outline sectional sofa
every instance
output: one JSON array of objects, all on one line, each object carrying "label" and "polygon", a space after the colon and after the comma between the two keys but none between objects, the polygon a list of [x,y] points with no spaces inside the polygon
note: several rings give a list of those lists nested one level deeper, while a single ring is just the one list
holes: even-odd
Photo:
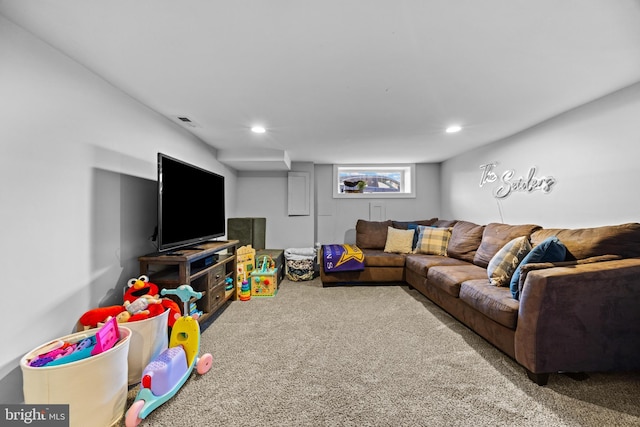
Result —
[{"label": "sectional sofa", "polygon": [[587,372],[640,370],[640,224],[635,223],[580,229],[546,229],[534,224],[511,225],[494,223],[481,225],[466,221],[444,221],[433,218],[428,220],[403,222],[393,221],[378,222],[359,220],[356,225],[356,245],[365,253],[364,270],[328,273],[321,262],[320,274],[323,285],[360,284],[407,284],[421,293],[524,367],[530,379],[541,385],[546,384],[551,373],[583,374]]}]

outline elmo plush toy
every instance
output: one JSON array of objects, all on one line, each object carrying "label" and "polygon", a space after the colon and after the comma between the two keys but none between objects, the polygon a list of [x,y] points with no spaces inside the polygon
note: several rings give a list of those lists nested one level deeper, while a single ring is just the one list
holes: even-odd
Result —
[{"label": "elmo plush toy", "polygon": [[111,317],[116,317],[117,321],[121,323],[142,320],[162,314],[165,310],[169,309],[168,326],[172,328],[177,318],[181,317],[181,311],[177,303],[170,299],[166,298],[159,298],[159,290],[157,286],[149,281],[148,277],[143,275],[137,278],[130,279],[128,283],[128,288],[124,295],[124,301],[123,305],[96,308],[88,311],[80,317],[79,322],[83,329],[96,328],[98,324],[106,321]]}]

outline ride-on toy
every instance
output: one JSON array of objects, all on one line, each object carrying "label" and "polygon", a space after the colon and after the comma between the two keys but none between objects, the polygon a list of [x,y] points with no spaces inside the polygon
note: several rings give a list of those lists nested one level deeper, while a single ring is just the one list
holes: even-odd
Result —
[{"label": "ride-on toy", "polygon": [[168,348],[160,354],[147,365],[143,372],[139,390],[133,403],[127,412],[125,418],[125,427],[135,427],[155,409],[174,396],[190,376],[194,367],[200,375],[208,372],[212,365],[212,355],[208,353],[198,357],[200,345],[200,327],[196,316],[189,316],[189,303],[192,298],[200,299],[203,293],[194,291],[190,285],[182,285],[175,289],[162,289],[161,295],[177,295],[183,303],[184,307],[183,316],[177,319],[172,329]]}]

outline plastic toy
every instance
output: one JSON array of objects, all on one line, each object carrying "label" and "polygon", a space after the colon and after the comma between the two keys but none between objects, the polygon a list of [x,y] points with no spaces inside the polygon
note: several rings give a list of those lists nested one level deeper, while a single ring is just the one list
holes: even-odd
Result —
[{"label": "plastic toy", "polygon": [[109,349],[115,345],[120,338],[120,333],[114,317],[97,331],[95,335],[87,336],[76,342],[56,342],[53,349],[36,357],[29,362],[29,366],[36,367],[49,366],[57,366],[81,360],[101,353]]},{"label": "plastic toy", "polygon": [[[213,357],[208,353],[198,357],[200,346],[200,327],[197,321],[197,316],[191,316],[186,314],[175,321],[172,330],[168,348],[160,354],[147,365],[143,372],[139,390],[133,403],[126,413],[125,418],[126,427],[135,427],[154,410],[167,401],[176,394],[190,376],[195,366],[197,374],[205,374],[211,368]],[[189,313],[189,303],[192,298],[200,299],[203,293],[194,291],[190,285],[182,285],[175,289],[162,289],[161,294],[177,295],[184,304],[184,313]]]},{"label": "plastic toy", "polygon": [[277,268],[275,267],[275,263],[269,255],[263,257],[262,261],[259,265],[259,267],[250,274],[251,288],[251,296],[275,296],[277,289]]},{"label": "plastic toy", "polygon": [[240,293],[239,298],[242,301],[246,301],[250,300],[251,296],[251,287],[248,281],[246,279],[242,281],[241,289]]}]

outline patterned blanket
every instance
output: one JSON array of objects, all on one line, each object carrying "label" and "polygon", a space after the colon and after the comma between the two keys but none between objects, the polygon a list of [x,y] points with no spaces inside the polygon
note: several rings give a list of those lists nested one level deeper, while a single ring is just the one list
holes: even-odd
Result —
[{"label": "patterned blanket", "polygon": [[327,273],[347,271],[361,271],[365,269],[364,260],[364,254],[361,249],[354,245],[342,244],[334,244],[330,245],[324,245],[323,250],[323,260],[324,271]]}]

